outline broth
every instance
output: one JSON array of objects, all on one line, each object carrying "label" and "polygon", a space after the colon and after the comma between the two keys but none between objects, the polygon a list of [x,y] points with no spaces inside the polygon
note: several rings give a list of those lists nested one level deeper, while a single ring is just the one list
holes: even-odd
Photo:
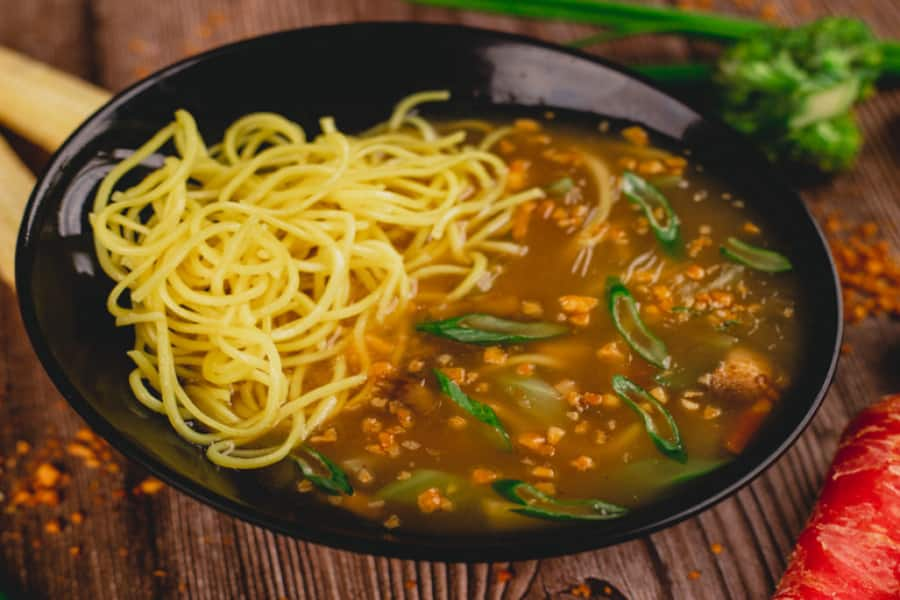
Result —
[{"label": "broth", "polygon": [[[595,498],[632,510],[739,455],[788,386],[802,342],[795,313],[796,281],[790,273],[765,273],[725,257],[719,250],[730,236],[760,247],[774,246],[758,216],[721,181],[705,174],[686,152],[670,151],[646,142],[643,130],[585,131],[546,121],[523,120],[494,148],[512,168],[512,188],[543,187],[549,196],[517,209],[511,235],[529,247],[525,255],[506,258],[478,283],[481,291],[449,304],[440,300],[447,288],[439,278],[420,285],[411,313],[392,316],[382,329],[371,329],[366,339],[376,361],[369,373],[380,380],[372,396],[358,406],[349,406],[307,442],[346,472],[356,493],[331,499],[340,506],[392,528],[463,532],[546,526],[550,521],[519,514],[491,485],[501,479],[520,480],[559,500]],[[599,190],[583,157],[595,156],[607,164],[618,186],[625,171],[633,171],[662,191],[680,221],[681,243],[670,248],[660,242],[640,206],[620,196],[605,222],[595,228],[596,243],[585,244],[582,232],[595,207]],[[415,330],[417,324],[479,312],[515,321],[540,321],[565,325],[569,334],[525,343],[473,345]],[[683,464],[662,452],[648,434],[640,415],[612,390],[612,379],[623,375],[649,392],[673,416],[688,456]],[[615,327],[608,305],[608,276],[619,276],[633,297],[642,321],[666,345],[670,363],[660,370],[639,354]],[[441,392],[434,369],[455,381],[467,396],[492,408],[511,442]],[[667,433],[662,413],[645,400],[642,405],[665,438]],[[300,480],[298,491],[321,494],[308,480]],[[473,125],[472,140],[485,133]],[[665,220],[662,208],[656,207],[657,220]]]}]

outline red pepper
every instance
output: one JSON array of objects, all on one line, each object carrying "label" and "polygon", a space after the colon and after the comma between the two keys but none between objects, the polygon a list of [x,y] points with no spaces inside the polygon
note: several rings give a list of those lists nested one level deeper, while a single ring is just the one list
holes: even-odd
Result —
[{"label": "red pepper", "polygon": [[805,528],[801,533],[773,600],[884,600],[900,598],[900,394],[895,394],[862,411],[845,430],[817,503]]}]

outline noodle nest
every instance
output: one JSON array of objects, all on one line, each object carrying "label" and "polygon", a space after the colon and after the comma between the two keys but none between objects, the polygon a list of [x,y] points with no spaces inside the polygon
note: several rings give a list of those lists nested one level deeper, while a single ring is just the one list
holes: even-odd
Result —
[{"label": "noodle nest", "polygon": [[[508,130],[495,128],[476,146],[467,144],[465,130],[442,132],[413,111],[418,103],[448,99],[446,92],[423,92],[402,100],[388,121],[357,137],[340,132],[331,117],[320,119],[321,134],[310,140],[300,126],[276,114],[254,113],[233,122],[217,145],[207,148],[190,113],[179,109],[173,121],[104,177],[90,215],[98,261],[115,283],[107,305],[118,326],[133,326],[135,335],[129,383],[138,401],[153,411],[166,415],[179,436],[205,447],[210,461],[227,468],[257,469],[278,462],[339,410],[369,396],[375,381],[367,333],[402,319],[411,301],[428,302],[427,294],[416,294],[428,279],[446,286],[439,301],[452,301],[490,283],[495,258],[525,252],[508,235],[516,206],[545,195],[537,188],[514,194],[506,193],[507,165],[490,149]],[[392,337],[395,364],[403,356],[403,337],[399,332]],[[148,173],[147,162],[164,156],[163,165]],[[136,175],[145,175],[136,186],[120,189]]]}]

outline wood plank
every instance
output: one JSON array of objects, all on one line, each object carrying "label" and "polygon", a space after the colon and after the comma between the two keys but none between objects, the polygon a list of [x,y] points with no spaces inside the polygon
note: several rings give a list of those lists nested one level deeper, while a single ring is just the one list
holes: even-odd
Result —
[{"label": "wood plank", "polygon": [[34,0],[27,2],[17,2],[13,0],[1,0],[0,9],[3,17],[0,21],[0,43],[34,58],[53,65],[65,71],[88,80],[92,80],[93,66],[93,51],[87,33],[91,18],[88,0]]},{"label": "wood plank", "polygon": [[[900,388],[900,373],[890,366],[900,362],[900,323],[875,320],[848,328],[847,339],[854,351],[843,358],[835,385],[811,427],[773,468],[740,493],[697,517],[652,536],[610,548],[563,558],[492,565],[465,565],[393,560],[344,552],[292,540],[231,519],[173,491],[95,506],[80,528],[71,527],[55,538],[41,534],[46,519],[93,505],[94,497],[133,487],[145,474],[125,462],[119,476],[102,476],[64,457],[74,481],[58,510],[34,510],[24,514],[0,516],[0,571],[18,582],[31,597],[102,598],[188,597],[193,598],[529,598],[564,597],[572,585],[590,578],[607,581],[628,598],[762,598],[776,585],[796,533],[802,527],[842,428],[851,415],[883,393]],[[566,24],[550,24],[411,6],[399,0],[232,1],[192,0],[176,3],[141,0],[132,2],[43,0],[24,3],[0,0],[0,41],[115,90],[183,56],[236,39],[283,28],[351,20],[408,19],[457,22],[531,34],[560,42],[586,34],[587,28]],[[857,169],[803,194],[817,215],[838,206],[852,219],[875,219],[882,224],[895,250],[900,250],[900,210],[892,192],[900,186],[897,117],[900,112],[900,92],[884,92],[864,106],[859,115],[869,141]],[[26,343],[12,293],[0,291],[0,456],[10,457],[19,438],[40,446],[55,435],[68,440],[82,424],[50,386]],[[812,6],[817,14],[849,12],[867,18],[881,35],[900,34],[900,6],[890,1],[827,0]],[[706,52],[673,38],[658,44],[636,39],[603,48],[603,54],[623,60],[659,60]],[[778,3],[779,11],[793,22],[804,16],[787,1]],[[500,583],[497,569],[511,569],[514,578]],[[83,552],[75,558],[67,550],[79,544]],[[724,547],[720,555],[710,551],[713,543]],[[41,537],[40,550],[30,546]]]}]

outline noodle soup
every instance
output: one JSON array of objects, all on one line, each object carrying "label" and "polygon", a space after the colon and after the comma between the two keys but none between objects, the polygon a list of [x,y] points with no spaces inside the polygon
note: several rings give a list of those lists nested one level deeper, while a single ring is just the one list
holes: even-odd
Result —
[{"label": "noodle soup", "polygon": [[[101,263],[119,283],[109,305],[121,325],[136,327],[132,386],[139,401],[168,417],[180,434],[205,448],[209,459],[227,468],[254,469],[289,465],[294,479],[277,493],[329,501],[390,529],[470,532],[538,527],[558,522],[614,519],[723,465],[743,451],[789,385],[801,344],[792,267],[747,205],[683,153],[637,127],[571,127],[553,118],[430,123],[410,112],[417,102],[444,98],[425,94],[406,99],[387,123],[357,137],[345,136],[326,118],[322,135],[310,141],[299,127],[272,115],[251,115],[234,124],[220,144],[207,150],[187,114],[106,179],[92,216]],[[172,138],[178,155],[136,187],[116,193],[117,179]]]}]

